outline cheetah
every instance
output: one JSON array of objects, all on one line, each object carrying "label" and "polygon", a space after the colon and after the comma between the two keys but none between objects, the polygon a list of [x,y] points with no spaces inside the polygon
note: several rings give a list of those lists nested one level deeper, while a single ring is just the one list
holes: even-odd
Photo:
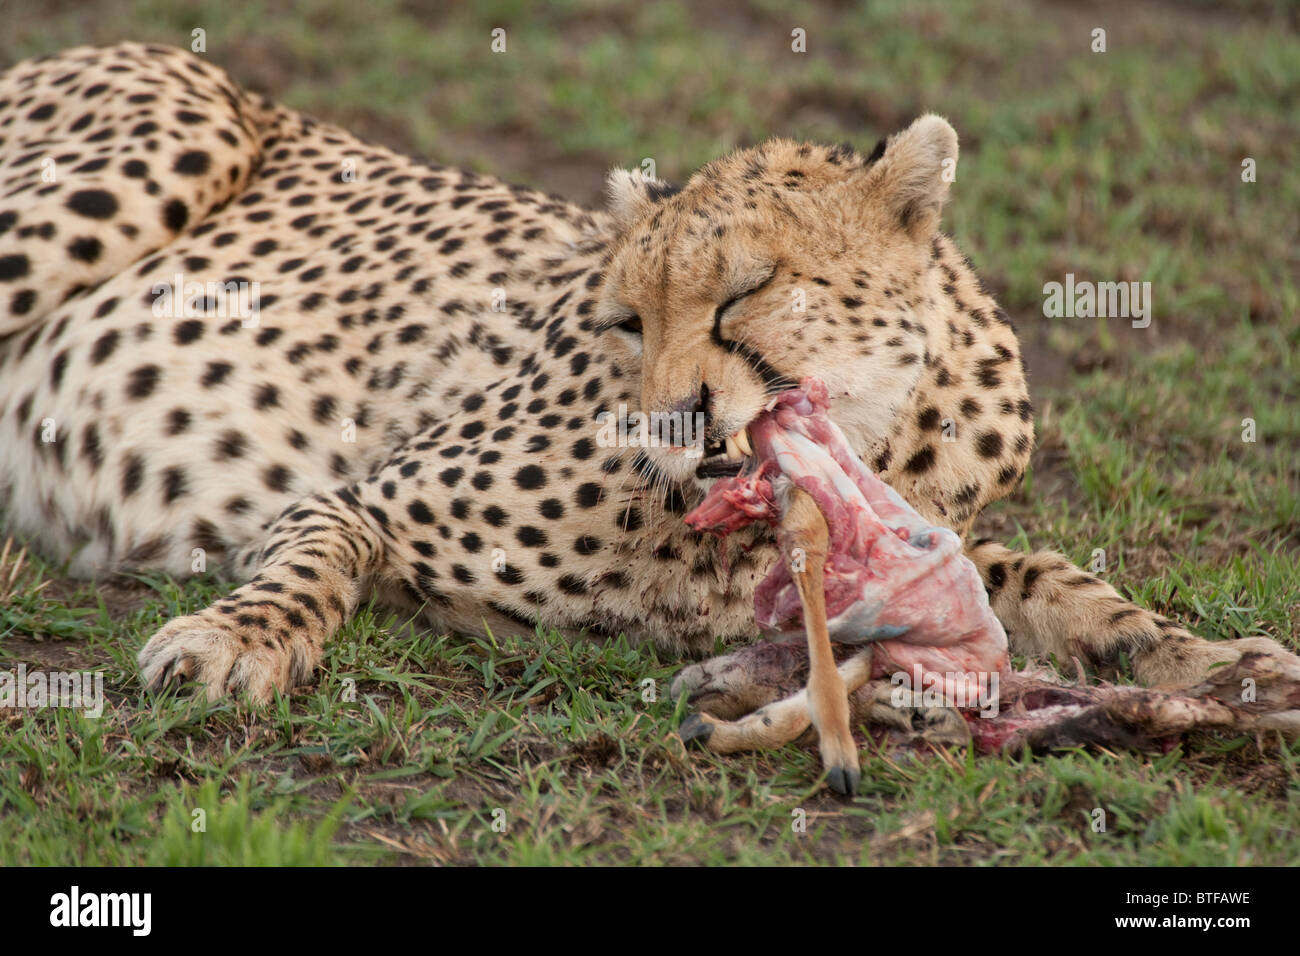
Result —
[{"label": "cheetah", "polygon": [[[413,160],[241,89],[219,67],[181,50],[130,43],[72,50],[20,63],[0,76],[0,483],[9,527],[79,576],[152,568],[183,578],[208,561],[238,585],[205,610],[169,621],[138,653],[143,681],[155,689],[182,678],[259,703],[309,680],[331,635],[369,598],[418,612],[431,628],[456,633],[558,631],[574,639],[625,636],[689,658],[755,634],[753,588],[778,555],[769,532],[750,528],[719,544],[688,529],[681,519],[717,477],[737,472],[746,451],[746,427],[774,393],[811,374],[828,384],[836,420],[866,463],[928,519],[966,536],[979,510],[1018,487],[1034,441],[1032,410],[1014,328],[939,224],[959,143],[948,121],[926,114],[869,152],[775,139],[707,163],[680,189],[628,170],[609,174],[607,209],[594,210],[473,172]],[[1110,585],[1054,553],[1021,554],[989,540],[965,544],[1016,653],[1111,666],[1125,654],[1142,682],[1190,681],[1262,641],[1207,642],[1120,597]],[[608,442],[599,423],[619,409],[684,415],[703,424],[698,443]]]}]

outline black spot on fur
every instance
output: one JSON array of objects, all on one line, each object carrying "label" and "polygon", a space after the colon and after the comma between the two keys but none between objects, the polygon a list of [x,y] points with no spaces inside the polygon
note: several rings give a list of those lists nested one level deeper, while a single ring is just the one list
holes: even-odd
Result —
[{"label": "black spot on fur", "polygon": [[208,362],[204,373],[200,380],[200,384],[204,387],[209,388],[222,383],[234,368],[231,364],[223,361]]},{"label": "black spot on fur", "polygon": [[117,213],[119,206],[117,199],[108,191],[100,189],[84,189],[73,193],[67,200],[65,204],[67,208],[73,212],[90,219],[103,220],[109,219]]},{"label": "black spot on fur", "polygon": [[523,490],[534,490],[545,486],[547,480],[545,471],[540,466],[534,465],[526,465],[518,470],[515,475],[515,483]]},{"label": "black spot on fur", "polygon": [[92,237],[78,237],[71,241],[67,248],[69,256],[75,260],[88,263],[95,263],[102,256],[103,247],[102,243],[99,239]]},{"label": "black spot on fur", "polygon": [[188,220],[189,213],[185,204],[180,199],[171,199],[163,206],[162,220],[166,228],[173,232],[178,232],[184,228]]},{"label": "black spot on fur", "polygon": [[165,469],[163,474],[164,486],[164,504],[170,504],[187,493],[187,484],[184,470],[174,466]]},{"label": "black spot on fur", "polygon": [[976,450],[982,458],[995,458],[1001,453],[1003,446],[1003,440],[998,433],[990,431],[979,436],[976,443]]},{"label": "black spot on fur", "polygon": [[10,255],[0,256],[0,281],[10,281],[27,276],[30,270],[30,262],[27,256],[22,254],[12,254]]},{"label": "black spot on fur", "polygon": [[129,374],[126,393],[130,399],[139,400],[148,397],[155,389],[161,376],[162,370],[158,365],[149,364],[135,369]]},{"label": "black spot on fur", "polygon": [[588,482],[579,486],[575,494],[575,501],[580,508],[589,509],[594,507],[602,500],[603,494],[601,486],[592,482]]},{"label": "black spot on fur", "polygon": [[288,469],[279,464],[268,467],[263,474],[263,481],[267,488],[273,491],[280,492],[287,491],[292,481],[292,476]]},{"label": "black spot on fur", "polygon": [[178,323],[173,330],[173,336],[176,343],[180,345],[190,344],[202,337],[205,329],[203,322],[197,319],[190,319]]},{"label": "black spot on fur", "polygon": [[200,150],[190,150],[178,156],[172,166],[172,170],[180,175],[193,176],[201,175],[207,172],[211,165],[211,157],[207,152]]},{"label": "black spot on fur", "polygon": [[914,454],[904,465],[904,472],[911,474],[918,474],[926,472],[933,467],[935,460],[935,451],[933,446],[926,446]]},{"label": "black spot on fur", "polygon": [[144,461],[137,453],[127,456],[123,463],[121,487],[123,495],[128,497],[134,494],[140,487],[143,481],[144,469]]},{"label": "black spot on fur", "polygon": [[1026,601],[1030,599],[1036,581],[1040,573],[1039,569],[1035,567],[1031,567],[1025,571],[1021,595],[1021,600]]}]

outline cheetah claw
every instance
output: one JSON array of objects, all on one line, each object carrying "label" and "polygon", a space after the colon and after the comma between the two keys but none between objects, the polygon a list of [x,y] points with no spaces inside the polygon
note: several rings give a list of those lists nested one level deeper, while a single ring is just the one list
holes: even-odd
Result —
[{"label": "cheetah claw", "polygon": [[310,674],[316,661],[298,643],[287,650],[266,644],[254,645],[237,635],[196,615],[174,619],[152,636],[138,656],[143,682],[150,691],[158,692],[170,685],[190,679],[204,686],[208,700],[215,701],[227,694],[241,694],[251,704],[264,704],[270,701],[276,689],[286,693],[300,680]]}]

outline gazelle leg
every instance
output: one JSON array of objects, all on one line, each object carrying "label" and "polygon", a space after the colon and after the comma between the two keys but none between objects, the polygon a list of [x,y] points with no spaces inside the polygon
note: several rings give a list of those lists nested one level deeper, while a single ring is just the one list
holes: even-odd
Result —
[{"label": "gazelle leg", "polygon": [[[700,743],[712,752],[723,753],[774,748],[794,740],[802,734],[812,722],[808,689],[803,689],[784,699],[768,704],[734,721],[722,720],[706,713],[692,714],[682,722],[679,732],[684,741]],[[871,651],[870,646],[842,663],[835,674],[844,686],[846,698],[867,683],[871,672]],[[856,761],[856,748],[853,754]]]},{"label": "gazelle leg", "polygon": [[824,568],[829,546],[829,532],[825,519],[813,498],[800,488],[791,489],[789,506],[782,520],[783,553],[796,555],[795,549],[802,549],[803,569],[793,568],[793,579],[801,597],[810,664],[807,691],[809,716],[818,733],[821,752],[830,787],[840,794],[851,794],[856,791],[860,776],[857,746],[851,733],[848,693],[836,667],[827,626],[824,585]]}]

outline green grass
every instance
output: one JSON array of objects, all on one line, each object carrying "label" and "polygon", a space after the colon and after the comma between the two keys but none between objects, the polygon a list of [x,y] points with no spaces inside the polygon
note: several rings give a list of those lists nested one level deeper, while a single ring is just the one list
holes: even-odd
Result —
[{"label": "green grass", "polygon": [[[1300,49],[1295,8],[1279,1],[1108,6],[1098,15],[1081,5],[1013,0],[808,5],[783,3],[484,3],[105,0],[93,5],[10,0],[0,64],[78,43],[137,39],[184,44],[195,26],[208,30],[208,56],[246,84],[384,143],[597,202],[604,168],[654,158],[660,175],[679,180],[722,150],[778,133],[866,147],[928,108],[950,117],[962,138],[962,157],[946,222],[1021,330],[1037,412],[1039,447],[1023,489],[984,515],[976,530],[1026,548],[1056,548],[1085,564],[1097,547],[1107,552],[1107,578],[1127,594],[1215,639],[1260,634],[1300,647],[1300,286],[1299,183],[1292,153],[1300,131]],[[819,785],[816,753],[799,747],[725,758],[685,752],[673,732],[680,712],[664,691],[678,662],[621,643],[568,645],[554,635],[503,635],[475,642],[422,633],[382,609],[366,609],[330,648],[318,683],[259,712],[182,697],[147,698],[137,689],[133,653],[165,619],[200,608],[224,589],[216,580],[75,584],[39,561],[0,611],[0,665],[102,669],[110,705],[98,721],[70,711],[0,712],[0,863],[747,863],[1288,864],[1300,856],[1300,748],[1266,740],[1195,737],[1167,755],[1066,753],[1047,758],[904,757],[864,747],[862,792],[852,802],[830,798]],[[1044,319],[1042,286],[1069,272],[1081,279],[1151,281],[1155,320],[1143,331],[1116,320]],[[1107,28],[1108,53],[1089,52],[1093,27]],[[807,30],[808,54],[790,52],[792,28]],[[489,32],[507,29],[507,54],[491,53]],[[1241,159],[1256,159],[1258,182],[1240,182]],[[1244,418],[1255,420],[1256,442],[1242,441]]]}]

